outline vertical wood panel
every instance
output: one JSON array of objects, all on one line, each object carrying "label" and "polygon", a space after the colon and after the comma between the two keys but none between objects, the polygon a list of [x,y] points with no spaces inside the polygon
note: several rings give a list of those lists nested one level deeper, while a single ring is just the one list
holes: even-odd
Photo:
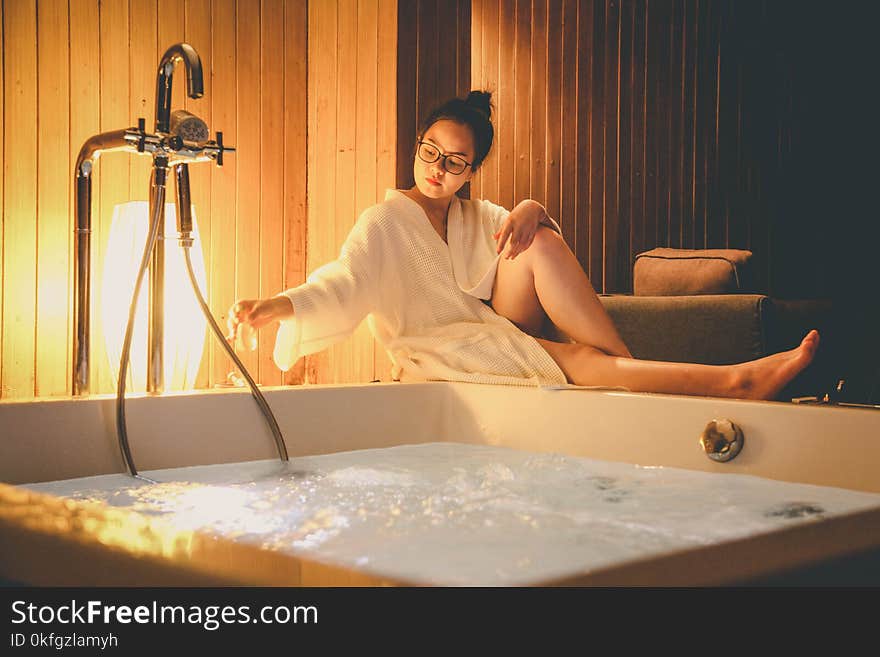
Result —
[{"label": "vertical wood panel", "polygon": [[38,226],[37,259],[36,371],[36,397],[67,395],[69,365],[67,361],[69,333],[67,323],[69,300],[71,217],[69,202],[70,175],[68,170],[69,136],[69,61],[68,40],[69,18],[66,2],[40,5],[37,30],[40,41],[38,57],[38,170],[38,198],[36,219]]},{"label": "vertical wood panel", "polygon": [[[225,326],[225,314],[236,298],[235,275],[236,251],[236,180],[238,171],[246,171],[239,164],[241,153],[236,121],[236,11],[235,0],[212,0],[212,83],[214,92],[211,101],[213,128],[224,133],[224,143],[237,148],[236,152],[225,157],[223,166],[214,170],[211,182],[211,205],[212,223],[209,266],[212,289],[213,311],[224,319],[220,326]],[[222,384],[226,382],[232,363],[219,344],[212,340],[212,381]]]},{"label": "vertical wood panel", "polygon": [[[376,132],[377,147],[376,166],[376,202],[384,199],[386,189],[395,187],[397,163],[398,90],[396,84],[398,77],[398,0],[379,0],[377,26],[377,115],[383,119],[377,121]],[[384,381],[390,381],[392,364],[384,349],[376,347],[374,351],[374,378]],[[461,83],[469,86],[469,76],[470,56],[468,52],[462,65],[466,66],[466,80]],[[470,20],[469,13],[466,20]]]},{"label": "vertical wood panel", "polygon": [[[499,87],[499,2],[495,0],[487,0],[482,7],[482,46],[484,66],[482,66],[480,88],[493,93],[493,104],[497,112],[498,106],[495,93]],[[487,199],[497,203],[499,196],[499,173],[500,159],[497,151],[493,148],[483,163],[480,179],[479,197]]]},{"label": "vertical wood panel", "polygon": [[[264,298],[276,295],[283,287],[283,143],[283,28],[284,28],[282,0],[261,0],[261,36],[260,40],[261,78],[261,120],[259,128],[261,141],[259,234],[260,244],[258,265],[260,297]],[[273,331],[259,331],[259,380],[265,385],[280,385],[283,379],[273,360],[274,338]]]},{"label": "vertical wood panel", "polygon": [[404,0],[398,4],[397,41],[397,79],[396,83],[397,93],[397,133],[396,184],[400,189],[410,188],[414,183],[412,165],[413,149],[418,123],[417,87],[416,83],[417,73],[418,40],[417,35],[418,10],[417,3]]},{"label": "vertical wood panel", "polygon": [[577,44],[577,32],[578,28],[576,0],[564,0],[562,19],[562,84],[561,88],[562,100],[562,147],[560,216],[556,218],[561,224],[563,235],[568,245],[573,249],[577,247],[576,230],[578,220],[576,200],[577,194],[577,171],[580,154],[577,143],[578,125],[577,119],[578,93]]},{"label": "vertical wood panel", "polygon": [[625,256],[619,252],[618,233],[624,233],[620,226],[621,220],[618,213],[618,187],[620,104],[619,72],[620,58],[619,46],[620,42],[620,20],[619,3],[609,3],[606,8],[605,23],[604,75],[605,79],[604,136],[604,194],[602,224],[602,257],[603,261],[601,290],[605,291],[618,289],[618,263]]},{"label": "vertical wood panel", "polygon": [[[487,56],[485,52],[483,43],[486,20],[483,15],[487,10],[486,6],[498,0],[472,0],[472,17],[475,27],[472,31],[472,41],[471,50],[473,54],[471,67],[472,71],[471,75],[474,89],[485,89],[486,85],[485,76]],[[485,162],[468,185],[471,198],[484,198],[484,178],[490,174]]]},{"label": "vertical wood panel", "polygon": [[606,135],[605,124],[606,120],[604,112],[606,99],[605,76],[605,19],[606,7],[604,2],[597,0],[592,8],[592,41],[588,50],[593,74],[593,82],[590,88],[591,105],[590,113],[590,208],[588,229],[589,233],[588,266],[587,272],[595,289],[604,291],[603,271],[604,237],[604,221],[606,200],[605,191],[605,153]]},{"label": "vertical wood panel", "polygon": [[[765,290],[774,287],[772,253],[783,253],[791,242],[780,229],[778,198],[768,190],[781,188],[791,167],[784,154],[791,151],[794,72],[782,68],[783,54],[794,50],[786,11],[782,6],[696,0],[609,2],[602,0],[481,0],[473,2],[473,79],[498,79],[496,124],[498,168],[485,168],[477,191],[487,195],[496,183],[501,202],[508,206],[528,195],[558,211],[564,235],[598,289],[608,292],[631,292],[632,261],[637,253],[657,246],[753,248]],[[561,140],[559,173],[551,171],[556,139]],[[512,162],[507,160],[506,143],[512,134]],[[497,7],[499,30],[497,41],[493,32]],[[496,76],[494,53],[501,53]]]},{"label": "vertical wood panel", "polygon": [[516,158],[513,183],[514,191],[513,205],[529,197],[530,175],[530,127],[531,123],[530,110],[531,78],[530,74],[531,34],[531,5],[529,0],[516,0],[515,70],[514,101],[515,112],[514,123],[514,133]]},{"label": "vertical wood panel", "polygon": [[[304,282],[306,273],[307,185],[310,168],[307,155],[308,104],[306,99],[308,66],[304,56],[308,51],[308,12],[306,0],[296,0],[284,4],[284,165],[284,242],[285,248],[284,279],[283,288],[290,288]],[[284,384],[301,384],[304,380],[304,359],[301,358],[283,377]]]},{"label": "vertical wood panel", "polygon": [[[309,116],[309,226],[315,226],[321,217],[330,217],[335,207],[336,174],[337,82],[337,2],[317,3],[309,2],[309,74],[308,78]],[[336,221],[325,221],[322,231],[308,230],[307,261],[307,271],[312,271],[334,256],[336,247],[345,237],[338,234]],[[329,357],[326,351],[306,357],[307,382],[316,383],[325,382],[321,377],[328,369]]]},{"label": "vertical wood panel", "polygon": [[646,58],[647,50],[646,46],[647,32],[644,18],[647,14],[647,3],[643,0],[639,0],[635,3],[633,15],[633,26],[631,83],[633,104],[631,119],[631,166],[628,195],[631,199],[631,244],[629,256],[629,282],[624,291],[632,291],[632,267],[635,255],[646,250],[645,231],[646,146],[647,99],[646,90],[646,77],[647,71]]},{"label": "vertical wood panel", "polygon": [[516,80],[515,73],[516,3],[501,1],[499,9],[499,78],[497,92],[492,99],[495,105],[494,124],[496,139],[495,149],[498,166],[498,196],[496,202],[509,209],[515,205],[515,192],[511,173],[515,170],[517,159],[515,124],[515,104],[514,97]]},{"label": "vertical wood panel", "polygon": [[[236,285],[236,296],[242,298],[256,298],[260,292],[260,221],[258,209],[260,205],[261,155],[261,135],[260,22],[260,3],[249,0],[238,0],[236,4],[236,64],[237,86],[236,101],[237,147],[236,156],[239,174],[236,179],[236,254],[235,259]],[[259,352],[244,351],[238,354],[245,366],[252,372],[258,372]],[[248,172],[249,176],[240,174]]]},{"label": "vertical wood panel", "polygon": [[4,106],[4,124],[16,128],[6,131],[4,140],[3,173],[5,182],[4,205],[3,279],[4,283],[2,392],[4,397],[34,397],[36,267],[37,232],[34,219],[37,215],[37,20],[35,1],[4,3]]},{"label": "vertical wood panel", "polygon": [[682,155],[684,90],[682,70],[682,55],[685,36],[682,23],[683,17],[683,4],[681,0],[677,0],[671,3],[671,12],[668,69],[670,82],[667,124],[668,128],[667,161],[665,168],[668,172],[667,204],[668,208],[667,242],[670,246],[678,248],[682,246],[682,219],[681,215],[682,177],[683,166]]},{"label": "vertical wood panel", "polygon": [[[92,373],[93,389],[106,390],[115,389],[116,382],[112,372],[119,364],[111,364],[106,350],[100,310],[104,301],[100,287],[96,284],[103,272],[105,254],[114,207],[130,200],[130,170],[131,156],[126,153],[109,153],[102,155],[92,177],[100,191],[100,207],[93,209],[92,258],[93,265],[92,304]],[[100,89],[100,132],[116,130],[129,126],[130,66],[129,8],[127,3],[100,3]],[[126,309],[130,300],[123,300]]]},{"label": "vertical wood panel", "polygon": [[561,169],[562,152],[561,133],[564,119],[562,113],[562,21],[562,0],[549,0],[547,11],[547,63],[546,72],[547,88],[546,103],[545,196],[546,200],[545,205],[550,215],[560,221]]},{"label": "vertical wood panel", "polygon": [[530,110],[531,115],[529,137],[529,151],[531,155],[529,170],[529,197],[537,200],[542,203],[546,202],[545,181],[546,165],[545,161],[546,143],[546,105],[547,97],[546,72],[547,50],[547,30],[546,3],[542,0],[533,3],[532,10],[530,85]]},{"label": "vertical wood panel", "polygon": [[618,36],[617,57],[618,63],[617,86],[617,94],[619,101],[619,110],[616,123],[617,141],[617,151],[615,181],[615,194],[617,210],[611,220],[616,234],[616,241],[608,241],[608,253],[613,256],[612,282],[606,284],[609,290],[631,289],[631,256],[632,215],[631,204],[632,194],[631,173],[634,167],[632,159],[632,116],[634,112],[634,82],[633,78],[634,64],[633,59],[634,3],[620,3],[618,22]]},{"label": "vertical wood panel", "polygon": [[573,249],[585,271],[589,272],[590,233],[591,153],[591,137],[590,122],[591,116],[592,58],[588,55],[592,44],[593,19],[592,5],[579,0],[577,4],[577,39],[575,49],[571,56],[575,59],[577,67],[576,120],[576,163],[575,212],[576,220]]},{"label": "vertical wood panel", "polygon": [[[4,367],[4,322],[5,272],[4,264],[5,258],[4,238],[5,230],[5,206],[4,201],[5,179],[5,167],[0,167],[0,276],[4,276],[0,282],[0,399],[4,396],[5,392],[3,371]],[[5,67],[0,57],[0,154],[5,160],[6,154],[4,149],[5,137],[5,119],[4,115],[5,101]],[[6,49],[5,32],[5,22],[2,11],[5,0],[0,0],[0,41],[4,54]]]},{"label": "vertical wood panel", "polygon": [[[100,131],[100,39],[99,0],[69,0],[71,45],[69,56],[70,84],[70,148],[66,176],[72,177],[79,150],[87,139]],[[104,163],[99,163],[95,169],[93,180],[92,220],[93,224],[100,220],[99,184],[96,180],[103,170]],[[97,272],[97,259],[94,255],[96,240],[92,234],[92,272]],[[92,347],[92,362],[102,357],[101,347]],[[90,367],[93,390],[100,390],[94,377],[94,367]],[[71,312],[67,322],[69,336],[72,331],[73,319]],[[73,208],[73,190],[70,184],[69,203]],[[70,240],[72,245],[73,239],[72,234],[73,226],[71,218]],[[72,274],[68,289],[73,293]],[[95,336],[93,323],[91,335]],[[94,313],[90,316],[94,322]],[[65,361],[71,358],[69,353]]]},{"label": "vertical wood panel", "polygon": [[[223,131],[224,127],[214,125],[211,109],[213,95],[212,16],[210,0],[185,0],[185,39],[200,55],[203,68],[204,96],[200,99],[185,98],[184,108],[207,122],[212,138],[217,130]],[[190,167],[191,195],[198,226],[200,245],[207,265],[214,261],[210,251],[212,227],[211,194],[213,163],[202,163]],[[217,340],[210,329],[206,329],[206,347],[195,382],[196,388],[206,388],[212,385],[211,375],[214,351],[213,345]],[[209,265],[206,269],[206,283],[205,298],[215,317],[221,317],[227,309],[219,306],[211,275],[212,271]],[[154,69],[158,59],[153,62]]]}]

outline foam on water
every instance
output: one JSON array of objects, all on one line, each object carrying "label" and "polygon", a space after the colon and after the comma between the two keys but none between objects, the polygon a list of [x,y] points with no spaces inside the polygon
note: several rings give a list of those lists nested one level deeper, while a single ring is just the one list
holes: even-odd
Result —
[{"label": "foam on water", "polygon": [[833,488],[779,482],[745,475],[713,474],[670,468],[648,467],[493,447],[446,443],[431,443],[297,458],[288,463],[263,461],[152,471],[148,476],[163,483],[152,485],[120,474],[27,485],[30,489],[84,501],[98,502],[161,517],[181,529],[196,529],[276,550],[309,556],[389,577],[437,585],[519,585],[544,581],[663,552],[720,542],[879,506],[880,495]]}]

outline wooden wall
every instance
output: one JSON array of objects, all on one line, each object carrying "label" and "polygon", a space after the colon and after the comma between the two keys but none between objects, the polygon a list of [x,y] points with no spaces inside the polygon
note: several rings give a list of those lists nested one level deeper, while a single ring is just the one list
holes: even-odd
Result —
[{"label": "wooden wall", "polygon": [[495,91],[497,146],[473,184],[473,193],[510,206],[528,196],[543,202],[561,222],[566,237],[599,292],[630,293],[633,258],[637,253],[658,246],[689,248],[742,248],[754,251],[758,289],[777,296],[804,297],[831,295],[840,279],[831,274],[848,260],[844,253],[829,254],[823,233],[830,218],[817,208],[833,206],[849,191],[829,185],[837,166],[848,167],[864,157],[835,162],[827,145],[829,126],[848,123],[846,105],[833,106],[829,89],[840,90],[834,79],[844,76],[858,86],[865,64],[849,56],[847,32],[830,27],[844,22],[852,29],[867,18],[858,12],[829,16],[830,12],[786,1],[738,2],[731,0],[472,0],[472,85]]},{"label": "wooden wall", "polygon": [[[397,117],[397,188],[404,189],[414,186],[413,163],[415,139],[420,125],[430,111],[440,103],[454,96],[465,97],[471,88],[471,0],[412,0],[399,3],[397,73],[398,110]],[[469,185],[460,192],[467,195]]]},{"label": "wooden wall", "polygon": [[[0,147],[4,162],[0,185],[2,276],[0,291],[0,398],[50,397],[69,394],[72,169],[79,147],[91,134],[135,125],[140,116],[154,126],[155,80],[159,57],[173,42],[188,41],[200,53],[205,73],[205,94],[201,100],[185,99],[183,70],[175,73],[173,107],[185,107],[205,119],[212,131],[223,130],[226,143],[237,148],[220,169],[204,163],[191,167],[193,194],[207,259],[209,304],[220,321],[235,298],[266,296],[303,281],[307,272],[335,254],[359,210],[381,198],[385,187],[394,187],[396,0],[307,1],[298,0],[3,0]],[[308,376],[302,360],[285,376],[272,364],[273,332],[262,332],[257,352],[243,355],[258,381],[268,385],[310,381],[387,379],[390,364],[360,336],[364,354],[345,346],[328,356],[333,366],[314,361]],[[96,167],[93,218],[93,272],[100,272],[113,206],[129,199],[147,199],[150,159],[115,153],[103,156]],[[98,321],[93,321],[92,391],[111,392],[114,388]],[[196,384],[205,388],[225,381],[232,367],[218,345],[211,345]],[[99,318],[100,286],[94,281],[92,318]],[[306,261],[307,232],[310,236],[310,259]],[[307,137],[313,149],[307,161]]]},{"label": "wooden wall", "polygon": [[[323,0],[309,2],[309,72],[308,95],[309,158],[308,165],[309,194],[308,267],[310,271],[337,257],[342,243],[361,212],[384,198],[386,189],[395,187],[396,152],[397,0]],[[383,349],[377,349],[364,321],[352,338],[306,359],[306,380],[311,383],[389,381],[391,364]]]}]

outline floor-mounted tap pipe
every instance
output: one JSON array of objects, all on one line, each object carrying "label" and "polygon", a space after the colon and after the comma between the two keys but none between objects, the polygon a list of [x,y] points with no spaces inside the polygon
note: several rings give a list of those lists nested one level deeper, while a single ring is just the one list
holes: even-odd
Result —
[{"label": "floor-mounted tap pipe", "polygon": [[170,46],[163,55],[158,68],[155,117],[156,117],[156,133],[170,133],[170,121],[173,72],[177,64],[181,62],[185,63],[187,78],[187,93],[190,98],[197,99],[203,95],[203,75],[201,62],[199,56],[193,47],[186,43],[180,43]]},{"label": "floor-mounted tap pipe", "polygon": [[164,156],[156,156],[154,160],[154,166],[151,183],[150,206],[150,228],[136,279],[132,298],[130,303],[117,380],[116,417],[117,435],[123,459],[130,474],[136,477],[140,477],[133,459],[128,440],[125,415],[125,387],[135,315],[141,286],[152,255],[156,250],[165,250],[163,245],[156,249],[160,228],[164,223],[164,212],[168,158]]},{"label": "floor-mounted tap pipe", "polygon": [[89,332],[90,312],[89,306],[90,292],[90,257],[92,174],[94,164],[103,152],[126,150],[137,152],[136,140],[132,140],[133,131],[129,129],[108,132],[96,135],[87,140],[81,148],[75,166],[75,208],[76,216],[74,236],[74,316],[72,390],[72,395],[85,395],[89,393],[90,378],[89,373],[90,363]]}]

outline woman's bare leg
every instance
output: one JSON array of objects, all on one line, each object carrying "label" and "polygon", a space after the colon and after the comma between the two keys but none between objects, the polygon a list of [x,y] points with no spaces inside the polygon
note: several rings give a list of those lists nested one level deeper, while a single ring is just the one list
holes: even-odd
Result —
[{"label": "woman's bare leg", "polygon": [[[812,330],[796,349],[740,364],[721,366],[653,361],[634,359],[619,335],[578,261],[560,236],[549,228],[541,227],[536,235],[532,245],[513,260],[501,259],[491,297],[493,309],[536,338],[564,372],[569,382],[579,385],[602,386],[623,386],[633,391],[756,399],[773,399],[801,371],[812,361],[819,343],[819,334]],[[548,319],[557,327],[573,338],[578,344],[564,343],[541,339],[542,331]]]},{"label": "woman's bare leg", "polygon": [[589,345],[610,355],[632,357],[578,261],[561,237],[554,230],[541,226],[538,231],[531,246],[512,260],[504,258],[500,260],[491,300],[494,311],[507,318],[524,331],[536,337],[542,336],[547,319],[578,343]]},{"label": "woman's bare leg", "polygon": [[541,339],[537,340],[558,364],[570,382],[578,385],[601,386],[623,386],[635,392],[647,392],[754,399],[774,399],[788,383],[812,361],[819,344],[819,333],[814,330],[809,332],[800,345],[795,349],[741,364],[720,366],[652,361],[612,356],[588,345],[558,343]]}]

